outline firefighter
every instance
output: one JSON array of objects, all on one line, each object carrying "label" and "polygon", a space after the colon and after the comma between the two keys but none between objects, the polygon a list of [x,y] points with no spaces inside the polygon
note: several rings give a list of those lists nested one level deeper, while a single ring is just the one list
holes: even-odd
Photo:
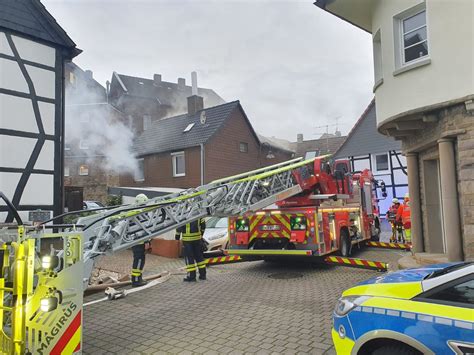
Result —
[{"label": "firefighter", "polygon": [[[132,268],[131,273],[132,287],[138,287],[146,285],[147,281],[143,280],[142,275],[145,263],[145,242],[139,244],[132,247],[133,257]],[[149,198],[145,194],[141,193],[136,196],[135,200],[135,204],[143,204],[147,202]]]},{"label": "firefighter", "polygon": [[176,230],[175,239],[178,240],[182,237],[187,274],[187,277],[182,280],[188,282],[196,281],[196,271],[199,270],[199,280],[206,280],[206,264],[203,253],[203,244],[202,237],[206,228],[206,224],[203,218],[201,218],[177,229]]},{"label": "firefighter", "polygon": [[397,221],[402,225],[405,232],[405,242],[410,243],[411,243],[411,216],[410,203],[409,194],[407,193],[404,198],[404,202],[399,208],[397,212]]},{"label": "firefighter", "polygon": [[386,216],[392,227],[392,235],[390,239],[391,242],[397,242],[397,231],[399,236],[403,233],[400,227],[401,227],[398,221],[397,220],[397,213],[400,207],[400,203],[397,197],[392,199],[392,204],[387,212]]}]

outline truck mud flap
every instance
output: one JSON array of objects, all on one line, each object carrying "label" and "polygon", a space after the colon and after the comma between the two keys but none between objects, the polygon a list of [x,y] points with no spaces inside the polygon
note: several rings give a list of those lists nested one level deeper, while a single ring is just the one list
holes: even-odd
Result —
[{"label": "truck mud flap", "polygon": [[224,264],[231,263],[246,261],[247,260],[243,260],[240,256],[234,255],[229,255],[231,256],[226,256],[210,257],[205,259],[208,265]]},{"label": "truck mud flap", "polygon": [[411,250],[412,246],[411,244],[407,243],[379,242],[371,241],[366,242],[366,246],[370,247],[383,248],[390,249],[407,250]]},{"label": "truck mud flap", "polygon": [[384,271],[384,272],[388,270],[389,264],[387,263],[355,258],[351,258],[335,256],[329,256],[324,258],[324,262],[328,264],[338,265],[352,267],[367,269],[380,271]]}]

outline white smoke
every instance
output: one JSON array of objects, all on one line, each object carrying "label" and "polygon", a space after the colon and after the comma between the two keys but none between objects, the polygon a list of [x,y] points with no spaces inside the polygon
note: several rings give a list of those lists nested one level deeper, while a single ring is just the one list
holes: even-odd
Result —
[{"label": "white smoke", "polygon": [[139,169],[133,151],[133,141],[134,135],[126,120],[126,116],[106,102],[106,97],[99,91],[94,92],[87,86],[78,85],[73,87],[67,87],[66,94],[65,143],[71,149],[67,156],[83,156],[89,164],[99,162],[104,165],[99,167],[107,173],[134,173]]}]

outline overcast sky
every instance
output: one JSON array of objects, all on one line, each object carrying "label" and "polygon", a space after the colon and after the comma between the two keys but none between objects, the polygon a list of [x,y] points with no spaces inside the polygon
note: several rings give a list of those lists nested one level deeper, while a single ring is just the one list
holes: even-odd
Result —
[{"label": "overcast sky", "polygon": [[[114,72],[152,79],[154,73],[160,73],[165,81],[176,82],[178,77],[184,77],[189,84],[191,71],[198,71],[198,86],[214,89],[225,101],[239,100],[258,133],[296,141],[296,133],[304,133],[306,139],[315,139],[327,129],[323,125],[333,124],[339,116],[339,128],[343,134],[347,133],[373,97],[371,90],[373,83],[371,36],[314,6],[312,0],[218,0],[214,1],[184,0],[129,0],[125,1],[105,0],[41,0],[83,52],[74,60],[81,68],[93,70],[95,79],[104,85]],[[329,131],[334,131],[336,127],[330,126]]]}]

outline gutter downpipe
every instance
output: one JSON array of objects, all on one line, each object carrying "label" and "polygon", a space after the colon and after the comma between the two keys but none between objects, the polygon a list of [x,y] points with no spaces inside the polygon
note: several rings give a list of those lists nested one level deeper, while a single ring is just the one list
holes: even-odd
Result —
[{"label": "gutter downpipe", "polygon": [[201,161],[200,160],[201,167],[200,165],[201,177],[201,186],[204,185],[204,153],[205,153],[204,149],[204,145],[202,142],[200,145],[200,152],[201,154],[200,159]]}]

